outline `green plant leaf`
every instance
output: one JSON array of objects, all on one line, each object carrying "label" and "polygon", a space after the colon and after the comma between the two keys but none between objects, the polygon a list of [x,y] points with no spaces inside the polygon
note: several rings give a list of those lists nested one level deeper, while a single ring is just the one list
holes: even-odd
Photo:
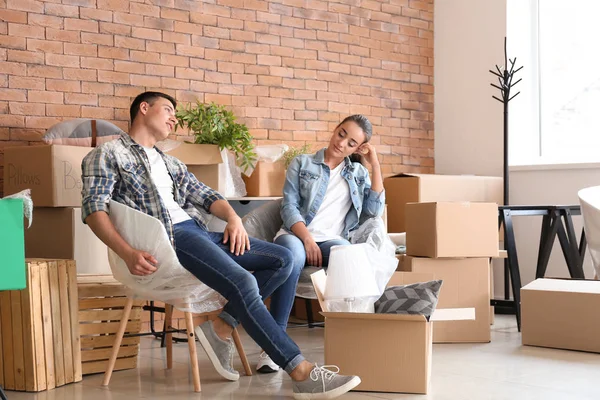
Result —
[{"label": "green plant leaf", "polygon": [[285,164],[285,168],[287,169],[291,163],[293,159],[299,155],[304,154],[308,154],[312,152],[310,146],[307,144],[302,145],[304,146],[298,147],[293,147],[284,153],[282,158],[283,158]]},{"label": "green plant leaf", "polygon": [[218,145],[220,149],[229,149],[235,156],[235,158],[243,171],[255,164],[257,157],[251,140],[253,139],[245,125],[237,123],[235,115],[223,106],[214,103],[206,104],[197,101],[195,105],[181,106],[178,107],[176,113],[177,124],[175,128],[182,127],[189,129],[194,136],[194,143],[199,144],[211,144]]}]

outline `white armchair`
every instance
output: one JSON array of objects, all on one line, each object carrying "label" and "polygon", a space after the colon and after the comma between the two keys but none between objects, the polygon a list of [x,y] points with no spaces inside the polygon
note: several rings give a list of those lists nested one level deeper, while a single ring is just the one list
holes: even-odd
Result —
[{"label": "white armchair", "polygon": [[[226,302],[220,295],[198,280],[180,264],[164,227],[158,219],[111,200],[110,205],[110,218],[119,234],[133,247],[151,254],[158,260],[158,270],[149,276],[135,276],[130,273],[126,264],[116,253],[109,249],[109,261],[114,277],[129,289],[131,293],[123,312],[103,382],[104,387],[109,384],[133,303],[134,298],[161,301],[165,303],[165,325],[169,331],[173,308],[183,311],[185,316],[187,337],[195,391],[200,392],[201,388],[192,312],[206,319],[211,315],[216,315]],[[252,374],[240,340],[238,332],[234,330],[233,337],[247,376]],[[172,368],[172,345],[171,334],[166,334],[167,368]]]},{"label": "white armchair", "polygon": [[581,212],[583,217],[585,233],[588,245],[588,250],[591,256],[593,266],[595,270],[596,278],[600,277],[600,186],[586,188],[579,191],[578,195],[581,207]]}]

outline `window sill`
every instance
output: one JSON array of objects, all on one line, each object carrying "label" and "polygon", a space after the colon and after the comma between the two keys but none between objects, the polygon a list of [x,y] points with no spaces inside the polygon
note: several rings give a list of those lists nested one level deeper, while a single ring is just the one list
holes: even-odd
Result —
[{"label": "window sill", "polygon": [[586,163],[564,163],[544,164],[514,165],[509,166],[509,172],[533,171],[556,170],[569,170],[592,169],[600,169],[600,162],[590,162]]}]

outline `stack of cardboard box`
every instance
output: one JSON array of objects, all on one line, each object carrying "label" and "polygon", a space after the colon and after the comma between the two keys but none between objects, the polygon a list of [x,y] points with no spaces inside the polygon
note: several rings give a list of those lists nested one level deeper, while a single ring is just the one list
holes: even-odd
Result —
[{"label": "stack of cardboard box", "polygon": [[490,258],[498,256],[497,204],[493,203],[481,203],[437,202],[435,203],[410,203],[406,205],[407,215],[406,223],[407,257],[403,264],[406,271],[432,273],[435,279],[442,279],[443,283],[439,298],[439,307],[450,308],[473,307],[476,315],[474,321],[455,321],[434,323],[433,343],[486,342],[491,341],[490,320]]},{"label": "stack of cardboard box", "polygon": [[433,343],[478,342],[490,342],[490,325],[493,315],[490,308],[491,288],[490,257],[498,257],[499,242],[497,204],[502,203],[502,177],[402,174],[386,178],[384,182],[388,207],[388,226],[390,232],[406,232],[406,257],[400,255],[398,270],[433,274],[434,278],[444,280],[438,306],[443,308],[474,307],[476,311],[476,321],[451,321],[434,323]]},{"label": "stack of cardboard box", "polygon": [[29,258],[62,259],[71,259],[76,261],[78,274],[91,274],[96,275],[111,274],[106,247],[81,220],[81,191],[82,187],[81,164],[84,157],[92,150],[88,147],[57,145],[10,147],[5,149],[4,158],[5,162],[4,173],[4,194],[8,195],[30,188],[34,207],[32,227],[25,230],[25,255]]}]

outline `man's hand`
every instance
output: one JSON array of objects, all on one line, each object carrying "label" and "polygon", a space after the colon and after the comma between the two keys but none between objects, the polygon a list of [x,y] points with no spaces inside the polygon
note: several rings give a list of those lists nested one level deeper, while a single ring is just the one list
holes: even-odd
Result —
[{"label": "man's hand", "polygon": [[322,254],[321,250],[315,241],[309,236],[304,242],[305,252],[306,250],[306,256],[308,264],[307,265],[311,266],[322,267]]},{"label": "man's hand", "polygon": [[224,233],[223,243],[226,244],[229,240],[230,246],[230,251],[237,256],[244,254],[245,250],[250,250],[250,241],[247,233],[239,216],[233,216],[228,219],[228,222],[225,228]]},{"label": "man's hand", "polygon": [[142,276],[146,276],[154,273],[157,269],[156,265],[158,264],[157,260],[153,256],[146,252],[134,249],[132,249],[124,259],[129,270],[132,275]]}]

